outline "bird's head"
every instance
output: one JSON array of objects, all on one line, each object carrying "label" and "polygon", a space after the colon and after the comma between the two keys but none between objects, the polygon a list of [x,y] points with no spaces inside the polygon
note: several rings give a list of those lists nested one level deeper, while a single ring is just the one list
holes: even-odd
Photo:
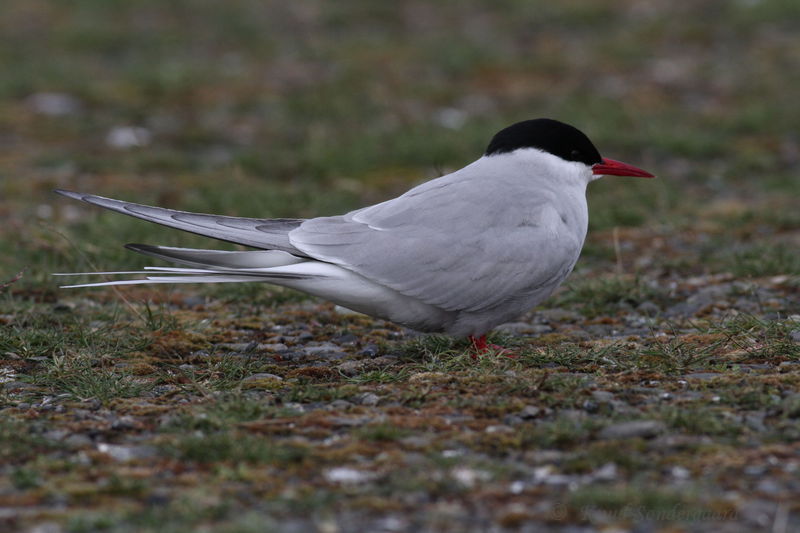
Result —
[{"label": "bird's head", "polygon": [[519,149],[532,148],[550,154],[567,162],[584,164],[591,172],[590,176],[594,179],[608,175],[653,178],[653,174],[631,165],[618,161],[602,157],[595,146],[584,133],[572,126],[553,119],[539,118],[516,123],[500,131],[494,136],[486,150],[485,156],[512,153]]}]

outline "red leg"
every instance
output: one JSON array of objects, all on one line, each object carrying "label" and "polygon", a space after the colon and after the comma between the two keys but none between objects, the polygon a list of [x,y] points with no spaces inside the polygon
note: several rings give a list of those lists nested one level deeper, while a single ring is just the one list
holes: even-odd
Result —
[{"label": "red leg", "polygon": [[477,338],[472,335],[468,337],[476,353],[485,353],[488,349],[488,345],[486,339],[486,335],[484,334]]},{"label": "red leg", "polygon": [[486,334],[482,334],[479,338],[472,335],[468,336],[473,348],[473,352],[471,356],[473,359],[477,359],[478,355],[482,355],[491,350],[494,350],[501,354],[511,358],[517,357],[506,349],[499,345],[487,343]]}]

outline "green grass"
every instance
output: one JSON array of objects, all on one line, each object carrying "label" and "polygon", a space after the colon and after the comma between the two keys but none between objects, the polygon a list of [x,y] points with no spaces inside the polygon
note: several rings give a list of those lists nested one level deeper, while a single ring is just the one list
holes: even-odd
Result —
[{"label": "green grass", "polygon": [[178,437],[163,445],[163,449],[167,454],[182,460],[206,464],[232,463],[265,464],[276,464],[285,465],[300,462],[309,453],[305,447],[289,444],[271,442],[262,436],[243,433],[219,432],[207,434],[189,434]]},{"label": "green grass", "polygon": [[[714,516],[707,509],[697,503],[697,495],[681,491],[667,490],[643,486],[616,488],[585,487],[579,489],[569,497],[569,508],[583,516],[587,516],[594,510],[600,510],[614,514],[618,519],[645,520],[659,522],[690,522],[706,516]],[[732,515],[732,513],[720,513],[719,516]]]},{"label": "green grass", "polygon": [[10,479],[15,488],[22,491],[27,490],[34,489],[42,485],[43,481],[39,474],[35,470],[23,467],[13,469],[10,475]]},{"label": "green grass", "polygon": [[579,449],[564,462],[564,471],[570,473],[589,473],[609,464],[613,464],[632,473],[639,471],[646,467],[645,447],[642,442],[634,442],[622,443],[618,441],[594,443],[585,449]]},{"label": "green grass", "polygon": [[686,433],[698,435],[708,435],[728,437],[735,437],[743,431],[741,423],[727,415],[725,411],[708,407],[694,406],[690,408],[671,407],[664,410],[661,415],[670,427]]},{"label": "green grass", "polygon": [[240,387],[242,380],[247,377],[262,370],[266,362],[250,356],[239,354],[214,354],[207,357],[199,357],[193,360],[193,364],[188,368],[179,368],[174,371],[183,376],[187,381],[190,387],[204,394],[213,391],[226,392]]},{"label": "green grass", "polygon": [[719,341],[706,341],[702,343],[684,341],[679,338],[657,340],[640,352],[641,359],[638,363],[639,367],[651,368],[666,373],[681,373],[700,368],[708,368],[713,361],[715,352],[723,343]]},{"label": "green grass", "polygon": [[44,370],[32,379],[35,384],[44,387],[51,393],[65,393],[77,400],[97,400],[105,405],[118,398],[131,398],[138,397],[151,388],[151,384],[140,380],[126,372],[94,366],[91,361],[80,359],[72,359],[65,357],[54,357],[52,361],[47,364]]},{"label": "green grass", "polygon": [[730,260],[732,273],[739,277],[757,277],[775,275],[798,275],[800,271],[800,253],[795,246],[785,245],[762,245],[754,246],[742,251],[734,253]]},{"label": "green grass", "polygon": [[304,383],[301,381],[294,386],[281,396],[283,402],[297,402],[302,403],[328,401],[332,401],[338,399],[347,399],[356,394],[358,389],[353,385],[347,385],[339,386],[314,383]]},{"label": "green grass", "polygon": [[0,349],[5,353],[13,353],[25,359],[46,358],[63,355],[68,352],[94,353],[98,351],[109,353],[123,354],[133,350],[144,348],[149,343],[146,335],[139,336],[136,328],[127,313],[116,307],[106,308],[94,315],[101,322],[94,327],[82,316],[79,309],[74,311],[69,308],[62,310],[54,306],[0,296],[0,312],[9,314],[14,319],[0,330]]},{"label": "green grass", "polygon": [[396,441],[413,434],[409,431],[389,424],[374,424],[372,425],[363,427],[354,434],[359,438],[369,441],[380,442]]},{"label": "green grass", "polygon": [[[52,448],[52,444],[41,437],[40,432],[41,428],[37,428],[30,424],[17,419],[3,417],[0,421],[0,458],[4,461],[24,461],[33,457],[38,453]],[[23,476],[31,472],[22,467]]]},{"label": "green grass", "polygon": [[251,397],[239,392],[235,392],[215,398],[209,403],[191,410],[186,410],[177,414],[161,429],[167,432],[177,432],[194,431],[211,432],[230,429],[239,423],[286,414],[279,408],[274,407],[263,400]]},{"label": "green grass", "polygon": [[797,322],[785,320],[766,320],[750,314],[740,314],[734,317],[709,326],[708,331],[725,335],[727,342],[744,355],[743,359],[750,361],[796,361],[800,360],[800,345],[791,338],[791,332],[797,330]]},{"label": "green grass", "polygon": [[[552,421],[548,421],[537,424],[533,427],[525,426],[518,438],[513,441],[517,448],[523,450],[532,447],[544,449],[567,449],[587,443],[591,432],[599,426],[600,422],[594,419],[576,420],[570,420],[566,418],[560,418]],[[495,453],[502,453],[509,447],[507,442],[503,444],[495,450]]]},{"label": "green grass", "polygon": [[375,370],[369,371],[349,377],[349,381],[356,384],[379,383],[391,383],[405,380],[408,376],[408,370],[404,369],[395,372],[391,370]]},{"label": "green grass", "polygon": [[[150,532],[189,533],[212,522],[218,531],[247,533],[261,531],[274,531],[272,519],[262,514],[247,513],[241,514],[227,502],[208,504],[201,501],[192,501],[192,498],[185,497],[159,506],[151,506],[133,511],[84,512],[76,515],[69,522],[67,530],[71,533],[87,533],[97,531],[121,532],[130,531],[133,526],[137,531]],[[203,493],[196,496],[202,499]]]}]

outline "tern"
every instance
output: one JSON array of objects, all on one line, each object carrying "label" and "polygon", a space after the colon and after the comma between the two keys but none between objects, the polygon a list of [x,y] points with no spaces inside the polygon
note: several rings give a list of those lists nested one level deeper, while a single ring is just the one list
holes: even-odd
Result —
[{"label": "tern", "polygon": [[481,158],[456,171],[426,182],[393,199],[341,215],[304,219],[264,219],[193,213],[132,203],[89,194],[58,190],[59,194],[158,224],[257,249],[248,252],[127,244],[128,249],[182,266],[178,267],[146,267],[145,271],[90,273],[95,274],[145,274],[143,278],[65,286],[78,287],[156,283],[206,283],[265,282],[299,290],[331,301],[346,308],[421,331],[468,337],[479,352],[487,350],[486,335],[492,328],[517,317],[545,300],[569,275],[579,258],[588,228],[587,184],[603,176],[655,177],[650,173],[631,165],[602,157],[588,137],[575,127],[553,119],[541,118],[516,123],[495,134]]}]

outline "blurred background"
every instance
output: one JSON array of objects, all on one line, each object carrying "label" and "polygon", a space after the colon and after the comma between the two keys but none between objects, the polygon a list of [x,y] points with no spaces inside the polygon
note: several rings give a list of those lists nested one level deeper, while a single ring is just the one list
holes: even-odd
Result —
[{"label": "blurred background", "polygon": [[657,277],[726,272],[758,276],[798,269],[800,137],[800,42],[797,38],[800,4],[791,0],[734,0],[701,2],[580,0],[557,2],[452,0],[439,1],[230,1],[5,0],[0,7],[0,275],[5,280],[27,267],[18,287],[56,287],[47,274],[55,270],[91,268],[87,260],[109,269],[146,263],[120,247],[125,241],[208,246],[208,241],[76,204],[50,193],[59,187],[180,209],[263,217],[330,215],[391,197],[418,183],[467,164],[479,156],[496,130],[519,120],[544,116],[570,122],[589,134],[604,156],[625,160],[656,173],[659,180],[608,179],[590,186],[591,234],[580,269],[606,268],[613,263],[624,272],[647,271]]}]

